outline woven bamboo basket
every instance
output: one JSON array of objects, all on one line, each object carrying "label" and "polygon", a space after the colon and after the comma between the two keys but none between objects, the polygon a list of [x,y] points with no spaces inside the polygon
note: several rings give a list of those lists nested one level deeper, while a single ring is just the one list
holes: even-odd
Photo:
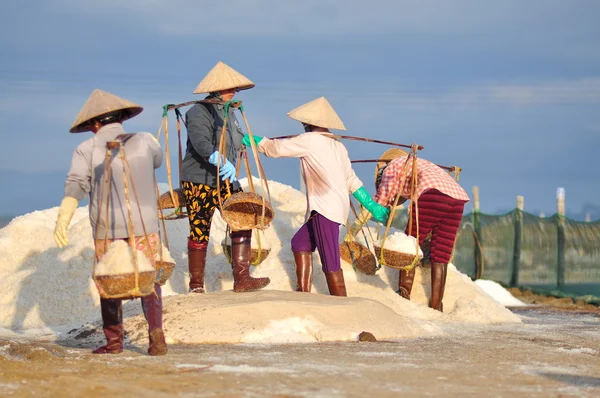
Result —
[{"label": "woven bamboo basket", "polygon": [[173,262],[157,260],[155,263],[156,273],[156,277],[155,282],[162,286],[166,283],[171,276],[174,270],[176,264]]},{"label": "woven bamboo basket", "polygon": [[229,197],[223,204],[221,215],[233,232],[234,231],[257,229],[266,229],[274,218],[274,211],[268,202],[265,202],[265,216],[262,218],[263,202],[263,198],[258,194],[251,192],[238,192]]},{"label": "woven bamboo basket", "polygon": [[[383,251],[383,256],[384,264],[388,267],[396,269],[400,269],[408,266],[412,264],[415,258],[415,254],[411,254],[392,250],[384,248]],[[376,245],[374,247],[377,258],[381,258],[381,247]],[[422,255],[418,255],[420,262],[422,259]]]},{"label": "woven bamboo basket", "polygon": [[173,199],[170,191],[164,192],[166,193],[161,194],[158,200],[160,208],[165,209],[172,209],[184,207],[186,206],[185,197],[182,188],[177,189],[173,190],[173,195],[175,199],[175,203],[173,203]]},{"label": "woven bamboo basket", "polygon": [[169,190],[161,195],[158,200],[159,208],[163,210],[170,209],[175,209],[177,210],[164,215],[163,211],[159,211],[159,218],[166,220],[175,220],[185,218],[189,217],[188,216],[187,212],[181,210],[186,207],[185,199],[182,188],[178,188],[173,191],[175,199],[175,203],[174,204]]},{"label": "woven bamboo basket", "polygon": [[361,244],[353,241],[354,242],[342,242],[339,247],[340,249],[340,255],[343,260],[355,266],[357,270],[367,275],[374,275],[378,269],[376,257],[374,255],[368,248]]},{"label": "woven bamboo basket", "polygon": [[131,273],[111,275],[95,275],[94,280],[101,297],[107,299],[129,299],[146,296],[154,292],[154,284],[156,277],[156,271],[139,272],[139,291],[136,290],[135,278],[135,274]]},{"label": "woven bamboo basket", "polygon": [[[251,248],[250,261],[251,265],[257,266],[261,264],[269,255],[272,249],[267,249],[261,248],[260,252],[257,248]],[[231,244],[222,243],[223,251],[227,259],[230,264],[232,263],[231,254]]]}]

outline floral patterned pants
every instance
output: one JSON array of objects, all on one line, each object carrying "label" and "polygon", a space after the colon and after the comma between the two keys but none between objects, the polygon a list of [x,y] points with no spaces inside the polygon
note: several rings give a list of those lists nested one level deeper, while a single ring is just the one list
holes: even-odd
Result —
[{"label": "floral patterned pants", "polygon": [[[182,181],[182,186],[187,208],[190,227],[190,239],[195,242],[205,243],[209,241],[210,229],[213,215],[215,210],[219,205],[218,190],[210,186],[186,181]],[[224,183],[221,188],[221,199],[224,201],[231,196]],[[232,193],[241,192],[241,189],[230,192]]]}]

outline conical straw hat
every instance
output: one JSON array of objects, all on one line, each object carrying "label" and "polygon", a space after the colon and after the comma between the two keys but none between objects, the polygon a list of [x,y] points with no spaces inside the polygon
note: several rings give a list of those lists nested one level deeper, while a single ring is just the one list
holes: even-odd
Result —
[{"label": "conical straw hat", "polygon": [[198,85],[193,92],[194,94],[209,93],[235,88],[242,90],[253,88],[256,85],[250,80],[220,60]]},{"label": "conical straw hat", "polygon": [[375,173],[375,184],[377,188],[377,180],[380,170],[388,164],[392,160],[404,156],[408,156],[408,153],[398,148],[392,148],[387,150],[380,156],[379,161],[376,166]]},{"label": "conical straw hat", "polygon": [[345,126],[335,111],[328,102],[325,97],[321,97],[302,105],[294,109],[286,114],[291,118],[304,123],[319,127],[340,130],[346,130]]},{"label": "conical straw hat", "polygon": [[96,89],[92,93],[78,114],[69,131],[73,133],[85,132],[90,130],[89,121],[100,116],[117,111],[122,111],[121,120],[127,120],[141,113],[143,109],[141,106],[100,89]]}]

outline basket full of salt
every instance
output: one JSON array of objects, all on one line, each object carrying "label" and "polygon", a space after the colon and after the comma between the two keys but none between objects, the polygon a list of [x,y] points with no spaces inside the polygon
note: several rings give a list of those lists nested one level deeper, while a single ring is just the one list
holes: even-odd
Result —
[{"label": "basket full of salt", "polygon": [[373,253],[365,246],[355,241],[345,242],[340,243],[340,257],[345,261],[353,265],[359,271],[367,275],[374,275],[378,269],[377,260]]},{"label": "basket full of salt", "polygon": [[388,235],[385,241],[380,240],[376,245],[374,245],[376,256],[380,259],[382,264],[388,267],[396,269],[405,269],[408,267],[414,267],[423,257],[423,253],[420,247],[418,247],[416,239],[412,236],[408,236],[402,232],[398,231],[389,235]]},{"label": "basket full of salt", "polygon": [[[230,196],[223,204],[221,213],[222,217],[233,231],[257,229],[266,229],[270,224],[274,216],[274,212],[269,202],[264,200],[263,197],[253,192],[237,192]],[[264,217],[263,214],[263,205],[264,207]]]},{"label": "basket full of salt", "polygon": [[93,277],[101,297],[107,299],[127,299],[147,296],[154,292],[154,284],[156,277],[156,269],[144,254],[140,251],[135,251],[137,266],[137,272],[136,274],[132,249],[126,241],[118,240],[110,244],[107,251],[103,254],[101,259],[95,267]]},{"label": "basket full of salt", "polygon": [[169,251],[163,244],[162,248],[162,252],[157,253],[155,257],[156,278],[155,282],[162,286],[166,283],[171,276],[175,268],[176,264],[175,260],[171,256]]}]

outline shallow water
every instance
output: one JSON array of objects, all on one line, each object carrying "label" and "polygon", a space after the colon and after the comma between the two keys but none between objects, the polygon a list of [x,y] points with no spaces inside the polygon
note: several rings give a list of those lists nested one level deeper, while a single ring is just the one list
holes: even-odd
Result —
[{"label": "shallow water", "polygon": [[445,337],[407,339],[369,343],[332,343],[277,345],[259,344],[171,346],[168,356],[148,357],[144,347],[128,346],[123,355],[99,356],[88,354],[91,347],[77,348],[75,341],[63,341],[58,344],[9,340],[0,341],[0,390],[3,396],[79,396],[98,397],[107,395],[173,397],[244,396],[255,397],[274,396],[333,397],[360,396],[416,396],[579,397],[600,396],[600,318],[597,314],[526,309],[516,312],[523,318],[524,324],[489,326],[456,325]]}]

